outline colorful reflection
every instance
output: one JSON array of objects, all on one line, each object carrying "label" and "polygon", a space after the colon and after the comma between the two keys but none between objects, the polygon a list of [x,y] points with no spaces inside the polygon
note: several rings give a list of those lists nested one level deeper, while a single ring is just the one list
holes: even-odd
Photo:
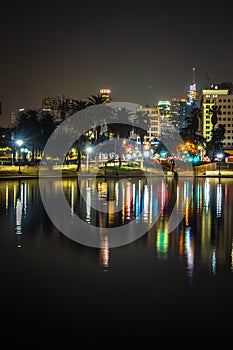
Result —
[{"label": "colorful reflection", "polygon": [[[142,238],[139,242],[147,241],[147,245],[156,255],[157,259],[164,261],[175,254],[186,265],[187,277],[191,282],[196,271],[195,264],[204,264],[213,275],[217,274],[220,267],[227,266],[233,272],[233,238],[232,229],[233,191],[233,183],[228,179],[195,179],[194,183],[165,178],[156,178],[149,183],[143,178],[117,180],[93,179],[83,179],[79,182],[75,179],[64,179],[61,183],[55,180],[52,184],[58,191],[62,187],[70,206],[71,216],[77,215],[88,224],[106,228],[117,227],[121,225],[125,225],[132,220],[141,221],[149,224],[156,220],[156,225],[150,229],[150,233]],[[8,230],[16,234],[18,241],[18,246],[22,247],[22,238],[26,235],[33,235],[36,226],[40,227],[40,232],[43,232],[44,222],[48,220],[43,212],[40,197],[38,182],[33,180],[0,181],[0,212],[2,223],[8,220],[11,223]],[[108,237],[103,237],[102,245],[99,251],[100,257],[100,264],[107,272],[110,262],[110,251]],[[184,213],[184,218],[173,232],[169,232],[168,227],[169,218],[173,209],[178,213]]]}]

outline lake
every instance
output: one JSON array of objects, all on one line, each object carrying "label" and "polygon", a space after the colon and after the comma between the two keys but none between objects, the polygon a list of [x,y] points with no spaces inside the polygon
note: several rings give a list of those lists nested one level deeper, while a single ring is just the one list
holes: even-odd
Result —
[{"label": "lake", "polygon": [[[148,185],[145,179],[108,180],[87,178],[81,179],[79,183],[76,179],[63,179],[62,186],[70,208],[70,215],[76,215],[88,225],[112,228],[126,225],[131,222],[143,221],[148,227],[148,231],[139,238],[126,245],[112,248],[107,236],[102,237],[102,243],[100,248],[86,246],[69,238],[60,231],[49,218],[42,203],[38,180],[0,180],[0,205],[1,227],[0,239],[1,303],[1,330],[3,334],[46,335],[73,334],[87,341],[99,339],[104,347],[104,340],[136,337],[154,339],[170,339],[227,337],[231,335],[231,318],[233,310],[233,233],[233,183],[232,179],[216,178],[195,178],[193,182],[162,177],[153,180]],[[174,207],[177,212],[183,213],[180,222],[169,232],[168,222]],[[51,181],[54,188],[61,187],[56,179]],[[86,200],[81,194],[82,191],[90,194]],[[96,210],[105,206],[109,207],[107,211]],[[119,206],[119,210],[110,210]],[[98,209],[93,208],[94,203]]]}]

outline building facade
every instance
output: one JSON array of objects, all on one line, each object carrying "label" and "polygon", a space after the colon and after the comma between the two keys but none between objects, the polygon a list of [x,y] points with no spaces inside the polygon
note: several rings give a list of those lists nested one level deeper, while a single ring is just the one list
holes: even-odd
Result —
[{"label": "building facade", "polygon": [[186,119],[189,115],[189,109],[187,104],[187,100],[183,98],[184,99],[180,99],[174,98],[171,101],[171,109],[170,107],[171,113],[171,120],[173,125],[177,131],[179,131],[183,128],[186,127]]},{"label": "building facade", "polygon": [[144,139],[145,141],[151,143],[151,142],[159,137],[161,133],[161,118],[158,107],[147,107],[139,106],[138,110],[139,112],[146,113],[149,117],[149,125],[148,132]]},{"label": "building facade", "polygon": [[100,94],[104,99],[105,97],[105,102],[110,102],[111,98],[111,90],[107,88],[104,88],[100,89]]},{"label": "building facade", "polygon": [[70,111],[74,110],[77,105],[77,99],[69,96],[62,95],[60,96],[50,96],[42,99],[42,110],[48,112],[56,119],[54,120],[58,122],[64,120],[68,116]]},{"label": "building facade", "polygon": [[231,89],[224,88],[228,86],[213,84],[210,89],[202,90],[201,105],[202,113],[201,128],[202,134],[208,142],[212,136],[213,125],[211,121],[212,112],[211,114],[211,108],[215,105],[220,107],[220,112],[218,113],[218,117],[217,126],[223,124],[225,128],[225,136],[222,142],[225,150],[229,149],[233,149],[233,94]]}]

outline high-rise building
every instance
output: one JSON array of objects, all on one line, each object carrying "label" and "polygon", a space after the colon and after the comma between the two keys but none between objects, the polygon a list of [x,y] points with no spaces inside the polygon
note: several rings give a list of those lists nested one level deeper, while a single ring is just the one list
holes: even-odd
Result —
[{"label": "high-rise building", "polygon": [[150,142],[158,138],[158,137],[161,133],[161,119],[159,111],[160,110],[156,107],[147,107],[139,106],[138,111],[144,113],[146,113],[149,117],[149,125],[148,132],[144,139],[146,143],[147,142]]},{"label": "high-rise building", "polygon": [[197,105],[197,91],[195,79],[195,68],[193,68],[193,79],[191,85],[190,83],[190,88],[187,94],[187,105],[191,107],[190,108],[196,107]]},{"label": "high-rise building", "polygon": [[225,133],[223,143],[223,147],[225,150],[233,148],[233,94],[232,87],[233,87],[231,83],[223,83],[219,84],[212,84],[210,88],[202,90],[201,102],[202,116],[201,123],[201,127],[202,135],[209,141],[212,135],[213,125],[211,121],[212,114],[210,109],[215,105],[220,107],[220,111],[218,114],[217,126],[223,124],[225,127]]},{"label": "high-rise building", "polygon": [[69,96],[62,95],[60,96],[53,96],[47,97],[42,99],[42,110],[48,112],[54,117],[56,121],[61,121],[65,119],[69,113],[69,112],[73,110],[77,104],[77,99]]},{"label": "high-rise building", "polygon": [[172,132],[171,128],[172,124],[171,107],[171,102],[167,100],[162,101],[160,100],[157,107],[159,112],[160,118],[160,135],[170,134]]},{"label": "high-rise building", "polygon": [[100,94],[104,99],[105,97],[105,102],[110,102],[111,98],[111,90],[107,88],[102,88],[104,89],[100,89]]},{"label": "high-rise building", "polygon": [[170,107],[171,119],[172,123],[176,130],[179,131],[183,128],[186,127],[186,119],[189,115],[189,109],[187,104],[187,100],[183,98],[184,99],[180,99],[174,98],[171,101],[171,109]]}]

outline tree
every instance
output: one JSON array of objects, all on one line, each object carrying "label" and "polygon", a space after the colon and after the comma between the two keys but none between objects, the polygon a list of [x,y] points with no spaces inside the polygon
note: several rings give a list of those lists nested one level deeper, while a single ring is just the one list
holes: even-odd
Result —
[{"label": "tree", "polygon": [[181,129],[180,134],[182,138],[186,145],[185,150],[188,150],[189,154],[193,159],[193,162],[195,158],[196,160],[196,156],[200,157],[200,155],[206,147],[206,140],[203,136],[198,133],[199,125],[199,121],[202,116],[202,112],[200,108],[196,107],[194,107],[190,112],[190,116],[186,118],[185,118],[187,122],[187,126],[186,127]]},{"label": "tree", "polygon": [[221,107],[216,105],[215,105],[211,107],[210,110],[210,114],[212,114],[211,118],[211,122],[213,126],[213,131],[218,121],[218,115],[221,109]]},{"label": "tree", "polygon": [[56,124],[53,116],[52,116],[47,112],[42,112],[39,118],[39,124],[41,135],[41,145],[44,149],[46,143],[51,135],[55,129],[56,128]]},{"label": "tree", "polygon": [[88,101],[87,102],[88,106],[91,106],[105,103],[107,99],[106,98],[99,94],[97,95],[93,95],[92,93],[91,97],[88,97]]},{"label": "tree", "polygon": [[27,111],[20,112],[17,118],[17,125],[14,131],[15,137],[17,139],[22,139],[24,143],[24,146],[30,148],[32,153],[32,161],[34,158],[35,150],[41,149],[41,132],[38,117],[39,110],[29,110]]},{"label": "tree", "polygon": [[64,99],[63,99],[59,106],[61,121],[64,121],[65,120],[68,113],[70,113],[71,109],[71,107],[68,99],[66,98]]},{"label": "tree", "polygon": [[73,108],[70,112],[70,115],[72,115],[88,107],[88,102],[84,100],[80,99],[79,98],[76,102],[75,106]]},{"label": "tree", "polygon": [[207,142],[207,154],[211,160],[212,159],[214,158],[214,154],[220,150],[222,146],[222,142],[220,142],[224,139],[225,129],[224,125],[221,124],[216,127],[216,126],[218,122],[218,115],[221,110],[221,107],[216,105],[213,105],[210,110],[210,114],[212,114],[211,118],[211,122],[213,126],[212,131],[211,141]]},{"label": "tree", "polygon": [[198,131],[199,125],[199,120],[202,114],[201,109],[197,107],[195,107],[191,110],[190,115],[190,116],[185,118],[186,122],[187,120],[187,125],[186,127],[181,129],[181,134],[185,135],[186,134],[192,135],[195,136],[197,131]]},{"label": "tree", "polygon": [[135,134],[139,135],[141,143],[142,144],[143,144],[144,138],[147,134],[148,129],[150,122],[150,117],[148,113],[149,112],[138,110],[135,115],[134,114],[132,118],[130,115],[129,119],[132,121],[133,125],[133,129],[135,133]]},{"label": "tree", "polygon": [[207,143],[207,155],[208,155],[210,159],[214,159],[215,154],[221,150],[222,146],[222,142],[224,138],[225,132],[225,127],[223,124],[219,124],[217,128],[213,129],[212,133],[212,137],[210,141],[208,142]]}]

